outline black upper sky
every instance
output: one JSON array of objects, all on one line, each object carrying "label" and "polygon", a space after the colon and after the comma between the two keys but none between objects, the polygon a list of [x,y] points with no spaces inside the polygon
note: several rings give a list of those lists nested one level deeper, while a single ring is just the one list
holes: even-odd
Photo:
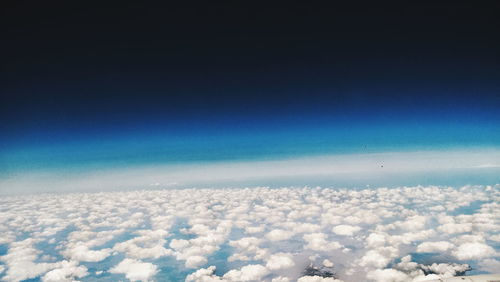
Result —
[{"label": "black upper sky", "polygon": [[483,113],[488,118],[498,120],[499,95],[500,5],[498,1],[478,3],[442,3],[384,5],[326,6],[281,4],[259,6],[239,1],[155,7],[142,3],[111,5],[97,5],[67,1],[56,4],[40,1],[10,1],[2,4],[0,19],[2,26],[2,60],[0,77],[2,133],[14,135],[36,130],[103,127],[152,122],[176,122],[190,119],[235,118],[305,115],[358,116],[368,112],[379,115],[393,111],[396,118],[404,114],[467,116],[463,109],[473,109],[469,115]]}]

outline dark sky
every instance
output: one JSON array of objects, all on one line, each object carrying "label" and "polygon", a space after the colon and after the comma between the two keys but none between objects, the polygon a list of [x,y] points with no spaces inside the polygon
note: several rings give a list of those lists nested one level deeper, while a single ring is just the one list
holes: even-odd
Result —
[{"label": "dark sky", "polygon": [[181,127],[190,124],[195,129],[240,122],[259,126],[269,124],[292,124],[297,121],[353,120],[369,123],[374,120],[476,122],[498,124],[500,117],[499,27],[500,3],[496,1],[480,3],[446,3],[338,6],[292,5],[259,6],[240,1],[155,7],[141,3],[113,5],[93,5],[68,1],[53,4],[41,1],[6,1],[1,4],[2,43],[0,127],[4,140],[18,140],[46,134],[72,135],[76,133],[136,129],[148,127]]}]

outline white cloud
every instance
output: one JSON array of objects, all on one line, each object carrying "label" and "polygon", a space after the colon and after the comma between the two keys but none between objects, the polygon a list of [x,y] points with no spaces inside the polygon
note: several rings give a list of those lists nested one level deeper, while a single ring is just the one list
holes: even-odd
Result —
[{"label": "white cloud", "polygon": [[130,259],[126,258],[117,265],[110,270],[111,273],[125,274],[126,278],[132,281],[148,281],[158,272],[157,268],[154,264],[150,263],[142,262],[134,259]]},{"label": "white cloud", "polygon": [[141,230],[134,232],[142,236],[139,236],[129,240],[115,244],[113,250],[121,252],[126,253],[128,257],[132,258],[141,259],[152,258],[156,259],[167,255],[171,255],[172,251],[167,249],[163,246],[166,242],[165,238],[170,234],[167,231],[160,229],[152,231],[150,230]]},{"label": "white cloud", "polygon": [[215,266],[209,266],[211,267],[199,269],[193,273],[188,275],[185,280],[187,282],[212,282],[223,281],[222,279],[214,274],[214,272],[216,268]]},{"label": "white cloud", "polygon": [[498,271],[500,268],[500,261],[496,259],[483,259],[479,264],[479,269],[490,273],[498,273]]},{"label": "white cloud", "polygon": [[343,281],[333,278],[329,277],[313,276],[302,276],[296,281],[299,282],[341,282]]},{"label": "white cloud", "polygon": [[189,246],[189,244],[190,244],[188,240],[180,239],[173,239],[170,244],[169,246],[173,249],[176,250],[180,250],[185,248]]},{"label": "white cloud", "polygon": [[383,246],[386,242],[386,236],[384,236],[383,234],[373,233],[372,233],[367,237],[366,242],[367,246],[370,248],[378,247]]},{"label": "white cloud", "polygon": [[451,243],[446,241],[439,241],[435,242],[424,242],[418,245],[416,251],[419,253],[441,253],[445,252],[454,247],[455,246]]},{"label": "white cloud", "polygon": [[334,263],[327,259],[324,259],[322,263],[323,266],[330,268],[334,266]]},{"label": "white cloud", "polygon": [[11,243],[7,254],[1,257],[0,260],[6,263],[7,269],[6,275],[3,278],[3,280],[10,281],[19,281],[38,277],[40,275],[55,268],[59,267],[60,263],[37,263],[33,262],[38,258],[40,251],[34,248],[35,240],[30,238],[20,241]]},{"label": "white cloud", "polygon": [[91,250],[84,244],[79,243],[67,249],[62,252],[62,254],[70,259],[78,261],[89,262],[98,262],[103,260],[108,257],[111,253],[111,249]]},{"label": "white cloud", "polygon": [[271,282],[291,282],[291,281],[288,277],[278,276],[280,277],[276,277],[271,280]]},{"label": "white cloud", "polygon": [[194,255],[196,256],[191,256],[186,259],[185,266],[188,268],[196,268],[207,263],[208,261],[206,257],[202,256]]},{"label": "white cloud", "polygon": [[231,281],[262,281],[262,278],[268,274],[269,274],[269,270],[265,267],[261,265],[248,265],[243,267],[239,270],[231,270],[225,274],[224,274],[223,278],[228,280]]},{"label": "white cloud", "polygon": [[358,226],[346,225],[340,225],[333,227],[332,231],[336,234],[339,235],[348,236],[352,236],[356,233],[360,231],[362,228]]},{"label": "white cloud", "polygon": [[279,253],[271,255],[267,261],[266,267],[271,270],[287,269],[293,267],[295,264],[293,260],[293,256],[291,254],[283,253]]},{"label": "white cloud", "polygon": [[406,274],[403,272],[393,269],[376,269],[376,270],[369,272],[367,276],[368,279],[371,280],[378,282],[404,282],[411,281],[410,277]]},{"label": "white cloud", "polygon": [[87,268],[84,266],[78,265],[76,261],[62,261],[60,267],[50,271],[45,274],[42,279],[43,282],[64,282],[77,281],[76,278],[82,278],[88,275]]},{"label": "white cloud", "polygon": [[475,243],[465,243],[457,247],[457,249],[451,253],[458,259],[461,260],[467,260],[487,258],[493,256],[496,252],[492,247],[482,243],[473,242]]},{"label": "white cloud", "polygon": [[468,223],[459,224],[455,223],[448,223],[438,227],[438,230],[449,234],[462,233],[471,232],[472,230],[472,224]]},{"label": "white cloud", "polygon": [[458,273],[460,273],[465,272],[465,271],[470,269],[470,266],[466,264],[455,264],[439,263],[434,263],[431,265],[419,265],[419,267],[426,271],[435,273],[441,275],[441,277],[450,277],[454,276]]},{"label": "white cloud", "polygon": [[292,232],[280,229],[276,229],[271,231],[267,234],[266,233],[266,238],[272,241],[277,241],[286,240],[293,236],[295,234]]},{"label": "white cloud", "polygon": [[387,266],[391,260],[394,255],[390,253],[395,251],[397,251],[392,248],[391,248],[388,253],[387,249],[389,248],[383,248],[385,249],[377,250],[371,250],[366,253],[360,260],[360,265],[362,266],[378,268],[383,268]]},{"label": "white cloud", "polygon": [[325,252],[334,250],[342,248],[342,245],[337,242],[331,242],[327,241],[327,235],[323,233],[310,233],[312,234],[307,234],[303,235],[303,239],[307,242],[307,245],[303,248],[308,249],[315,251],[321,251]]}]

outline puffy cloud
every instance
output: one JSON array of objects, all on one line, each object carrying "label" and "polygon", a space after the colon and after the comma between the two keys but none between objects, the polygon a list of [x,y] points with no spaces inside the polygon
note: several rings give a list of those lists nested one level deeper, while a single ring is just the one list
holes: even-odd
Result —
[{"label": "puffy cloud", "polygon": [[267,261],[266,267],[271,270],[287,269],[293,267],[295,264],[293,260],[293,256],[291,254],[283,253],[279,253],[271,255]]},{"label": "puffy cloud", "polygon": [[486,258],[493,256],[496,252],[492,247],[482,243],[472,242],[474,243],[465,243],[457,247],[458,248],[451,253],[458,259],[461,260],[470,260]]},{"label": "puffy cloud", "polygon": [[419,266],[417,263],[412,261],[412,259],[411,255],[406,255],[408,256],[404,256],[398,264],[396,264],[395,268],[402,271],[409,272],[416,270]]},{"label": "puffy cloud", "polygon": [[127,241],[118,243],[114,245],[113,250],[126,253],[128,257],[139,259],[152,258],[156,259],[167,255],[171,255],[172,251],[167,249],[163,246],[167,240],[163,238],[169,235],[167,231],[159,229],[154,231],[148,230],[141,230],[134,232],[142,236],[136,237]]},{"label": "puffy cloud", "polygon": [[406,274],[403,272],[393,269],[376,269],[376,270],[369,272],[367,276],[368,279],[371,280],[379,282],[404,282],[411,281],[410,277]]},{"label": "puffy cloud", "polygon": [[294,234],[293,232],[280,229],[275,229],[266,234],[266,238],[272,241],[277,241],[286,240],[293,236]]},{"label": "puffy cloud", "polygon": [[360,231],[361,229],[362,228],[358,226],[346,225],[340,225],[333,227],[332,231],[336,234],[339,235],[347,236],[351,236]]},{"label": "puffy cloud", "polygon": [[495,234],[497,235],[491,235],[493,236],[489,237],[489,240],[497,242],[500,242],[500,234]]},{"label": "puffy cloud", "polygon": [[125,274],[126,278],[132,281],[149,281],[157,272],[157,268],[154,264],[150,263],[143,262],[133,259],[126,258],[117,265],[115,267],[111,268],[110,272],[113,273]]},{"label": "puffy cloud", "polygon": [[63,282],[78,281],[74,278],[82,278],[88,275],[87,268],[84,266],[79,265],[74,261],[63,261],[60,266],[60,267],[50,271],[45,274],[42,279],[43,282]]},{"label": "puffy cloud", "polygon": [[438,274],[442,277],[451,277],[456,275],[457,274],[466,273],[464,272],[470,270],[470,266],[466,264],[459,264],[451,263],[453,264],[441,263],[434,263],[431,265],[419,265],[419,267],[427,272]]},{"label": "puffy cloud", "polygon": [[439,241],[435,242],[425,242],[418,245],[417,248],[416,252],[421,253],[441,253],[445,252],[454,247],[455,246],[451,243],[446,241]]},{"label": "puffy cloud", "polygon": [[212,282],[223,281],[220,277],[215,275],[214,272],[216,268],[215,266],[209,266],[211,267],[199,269],[193,273],[188,275],[185,280],[187,282]]},{"label": "puffy cloud", "polygon": [[330,277],[312,276],[302,276],[296,281],[299,282],[342,282],[342,280],[340,280]]},{"label": "puffy cloud", "polygon": [[236,252],[231,255],[228,259],[228,261],[235,261],[239,260],[243,261],[256,260],[262,259],[268,256],[268,250],[259,247],[263,240],[255,237],[245,237],[238,240],[230,241],[229,245],[235,248]]},{"label": "puffy cloud", "polygon": [[271,282],[289,282],[291,281],[288,277],[278,276],[280,277],[276,277],[271,280]]},{"label": "puffy cloud", "polygon": [[408,255],[400,259],[402,260],[393,266],[393,268],[381,268],[374,270],[368,272],[366,276],[367,280],[382,281],[411,281],[415,282],[417,281],[440,280],[440,278],[448,278],[464,272],[470,270],[470,266],[466,264],[454,264],[439,263],[441,264],[434,263],[431,265],[424,265],[413,262],[411,256]]},{"label": "puffy cloud", "polygon": [[206,257],[202,256],[194,255],[196,256],[191,256],[186,259],[185,266],[188,268],[196,268],[207,263],[208,261]]},{"label": "puffy cloud", "polygon": [[1,261],[5,262],[7,266],[7,270],[6,274],[3,278],[3,280],[10,281],[19,281],[38,277],[38,276],[59,266],[59,263],[37,263],[33,262],[38,258],[40,251],[34,248],[35,240],[30,238],[20,241],[11,243],[9,247],[8,253],[0,258]]},{"label": "puffy cloud", "polygon": [[397,227],[402,229],[406,231],[416,231],[424,228],[427,221],[427,217],[422,215],[414,215],[409,217],[403,221],[396,222],[395,224]]},{"label": "puffy cloud", "polygon": [[250,234],[259,233],[263,232],[265,230],[265,226],[261,225],[262,226],[249,226],[245,227],[245,232]]},{"label": "puffy cloud", "polygon": [[265,267],[261,265],[248,265],[243,267],[239,270],[231,270],[225,274],[224,274],[223,278],[228,280],[231,281],[262,281],[262,278],[268,274],[269,274],[269,270]]},{"label": "puffy cloud", "polygon": [[310,233],[312,234],[307,234],[303,235],[303,239],[307,242],[307,245],[303,248],[308,249],[315,251],[330,251],[342,248],[342,245],[337,242],[331,242],[327,241],[327,235],[323,233]]},{"label": "puffy cloud", "polygon": [[70,259],[79,261],[88,262],[98,262],[103,260],[109,256],[112,250],[108,249],[95,250],[91,250],[85,245],[81,244],[77,244],[69,249],[63,251],[62,254]]},{"label": "puffy cloud", "polygon": [[386,241],[386,236],[385,236],[382,234],[375,233],[371,233],[366,239],[366,244],[369,248],[373,248],[385,245]]},{"label": "puffy cloud", "polygon": [[472,230],[472,224],[468,223],[459,224],[455,223],[447,223],[443,225],[438,227],[438,230],[449,234],[462,233],[471,232]]},{"label": "puffy cloud", "polygon": [[[380,268],[386,267],[389,263],[394,255],[390,253],[391,251],[394,252],[397,250],[386,248],[382,248],[384,249],[376,250],[371,250],[366,253],[360,260],[360,265],[363,266],[371,267]],[[387,250],[389,249],[389,252]]]},{"label": "puffy cloud", "polygon": [[479,264],[479,266],[480,270],[485,271],[491,273],[498,273],[498,271],[500,268],[500,261],[496,259],[483,259]]},{"label": "puffy cloud", "polygon": [[[214,282],[218,281],[233,282],[258,281],[262,281],[263,277],[269,274],[269,270],[265,267],[261,265],[247,265],[238,270],[234,269],[229,271],[222,277],[215,275],[216,266],[211,266],[207,268],[202,268],[187,276],[185,280],[187,282]],[[278,281],[286,281],[288,280],[279,279]]]},{"label": "puffy cloud", "polygon": [[334,266],[334,263],[327,259],[324,259],[322,263],[323,266],[330,268]]},{"label": "puffy cloud", "polygon": [[170,243],[170,247],[175,250],[180,250],[185,248],[189,246],[190,244],[188,240],[180,239],[173,239]]}]

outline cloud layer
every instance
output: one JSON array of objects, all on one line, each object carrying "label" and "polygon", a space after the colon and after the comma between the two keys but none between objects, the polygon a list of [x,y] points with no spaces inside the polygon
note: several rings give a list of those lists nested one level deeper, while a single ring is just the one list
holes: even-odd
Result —
[{"label": "cloud layer", "polygon": [[41,192],[89,192],[152,189],[204,187],[216,188],[258,186],[262,185],[275,187],[309,185],[319,186],[364,187],[368,185],[394,187],[405,185],[435,184],[457,186],[470,183],[500,183],[500,148],[480,149],[404,152],[385,152],[381,153],[308,156],[271,160],[256,160],[170,164],[146,164],[129,167],[101,167],[73,169],[65,167],[53,170],[48,169],[21,171],[0,176],[0,195]]},{"label": "cloud layer", "polygon": [[40,277],[42,281],[71,281],[101,278],[113,280],[126,279],[137,281],[163,280],[213,281],[421,281],[457,275],[474,268],[476,272],[490,272],[500,269],[500,185],[492,186],[439,187],[434,186],[367,189],[362,190],[307,188],[188,189],[94,193],[54,194],[0,197],[0,253],[0,278],[7,282]]}]

